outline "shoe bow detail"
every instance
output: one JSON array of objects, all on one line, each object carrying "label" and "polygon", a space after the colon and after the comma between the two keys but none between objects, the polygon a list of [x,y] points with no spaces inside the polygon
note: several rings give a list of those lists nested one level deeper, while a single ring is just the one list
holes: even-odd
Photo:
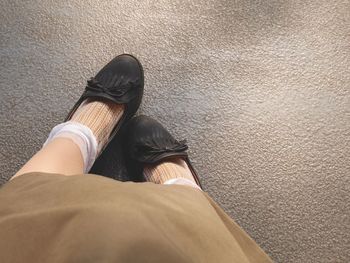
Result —
[{"label": "shoe bow detail", "polygon": [[167,153],[181,153],[185,152],[188,148],[188,145],[186,144],[186,140],[182,140],[184,141],[175,141],[169,142],[160,146],[159,144],[152,142],[148,142],[136,143],[132,148],[134,149],[130,149],[131,155],[136,159],[140,161],[147,161],[152,160],[156,157]]},{"label": "shoe bow detail", "polygon": [[116,99],[127,99],[128,101],[136,97],[139,93],[138,89],[134,88],[135,87],[139,86],[141,84],[140,80],[134,81],[128,80],[127,81],[125,77],[121,76],[121,77],[117,79],[116,83],[112,86],[111,87],[107,87],[103,86],[100,82],[93,77],[89,80],[87,82],[86,91],[88,91],[96,93],[100,93],[102,92]]},{"label": "shoe bow detail", "polygon": [[176,141],[174,144],[174,145],[169,146],[169,145],[162,147],[158,147],[153,144],[147,143],[143,144],[138,147],[136,146],[138,148],[142,148],[142,150],[148,152],[146,153],[155,154],[159,154],[169,152],[180,152],[184,151],[188,149],[188,147],[185,140],[182,141]]}]

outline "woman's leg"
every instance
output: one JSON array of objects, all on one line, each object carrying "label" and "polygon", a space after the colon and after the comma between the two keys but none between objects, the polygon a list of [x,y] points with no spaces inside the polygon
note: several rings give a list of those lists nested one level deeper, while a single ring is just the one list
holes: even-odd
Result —
[{"label": "woman's leg", "polygon": [[[95,140],[97,144],[95,151],[95,156],[107,141],[112,130],[121,117],[124,111],[124,106],[105,101],[94,101],[86,100],[73,115],[70,121],[62,125],[64,129],[69,125],[71,126],[63,131],[61,127],[59,130],[63,132],[57,134],[46,143],[45,146],[30,159],[11,179],[26,173],[35,172],[55,173],[65,175],[83,174],[87,164],[87,160],[92,157],[89,149],[92,145],[87,145],[90,137],[90,140]],[[80,133],[83,129],[83,134]]]},{"label": "woman's leg", "polygon": [[127,54],[123,54],[114,58],[99,71],[94,77],[89,80],[82,96],[87,97],[73,113],[69,113],[69,121],[58,125],[52,130],[43,148],[36,154],[17,172],[15,176],[22,175],[29,172],[45,172],[56,173],[67,175],[87,173],[93,164],[100,151],[104,148],[110,137],[111,132],[123,115],[125,107],[128,107],[128,115],[133,115],[139,106],[142,98],[144,82],[143,70],[139,61],[133,56]]},{"label": "woman's leg", "polygon": [[66,175],[81,174],[83,173],[83,158],[80,149],[77,144],[70,139],[61,137],[63,138],[55,138],[44,147],[31,158],[12,178],[12,179],[18,176],[26,173],[35,172],[57,173]]}]

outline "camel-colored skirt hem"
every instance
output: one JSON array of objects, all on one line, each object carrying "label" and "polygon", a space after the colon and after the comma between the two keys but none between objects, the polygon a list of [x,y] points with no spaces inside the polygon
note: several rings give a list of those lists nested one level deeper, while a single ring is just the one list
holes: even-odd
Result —
[{"label": "camel-colored skirt hem", "polygon": [[24,262],[28,263],[49,262],[121,262],[125,263],[166,262],[210,262],[217,263],[271,262],[269,258],[262,250],[208,195],[199,190],[187,186],[169,185],[158,185],[147,183],[120,182],[104,177],[93,175],[64,176],[56,174],[30,173],[14,179],[0,188],[0,252],[1,262]]}]

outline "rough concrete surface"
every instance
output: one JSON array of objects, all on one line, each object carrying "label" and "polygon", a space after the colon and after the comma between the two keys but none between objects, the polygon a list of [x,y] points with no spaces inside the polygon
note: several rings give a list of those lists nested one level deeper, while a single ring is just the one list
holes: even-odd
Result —
[{"label": "rough concrete surface", "polygon": [[51,128],[62,120],[83,90],[86,80],[117,54],[128,52],[138,56],[144,65],[146,78],[145,95],[140,112],[158,118],[180,139],[187,138],[190,146],[190,153],[203,182],[204,188],[257,242],[276,262],[350,262],[350,83],[350,3],[346,0],[325,1],[217,0],[98,1],[86,0],[37,1],[1,0],[0,35],[0,77],[0,163],[2,184],[41,146]]}]

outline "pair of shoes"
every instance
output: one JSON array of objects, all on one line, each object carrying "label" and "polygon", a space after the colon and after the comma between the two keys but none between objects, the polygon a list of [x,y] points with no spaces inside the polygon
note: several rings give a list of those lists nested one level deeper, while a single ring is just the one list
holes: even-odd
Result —
[{"label": "pair of shoes", "polygon": [[116,57],[100,70],[95,77],[90,79],[81,97],[73,107],[64,121],[70,120],[73,115],[85,99],[105,100],[124,105],[124,111],[123,115],[113,129],[107,143],[103,147],[100,154],[116,136],[123,136],[125,153],[129,169],[133,172],[135,179],[140,181],[143,177],[142,172],[144,165],[149,164],[156,164],[171,158],[178,157],[184,159],[189,167],[196,182],[200,187],[200,182],[198,176],[191,163],[186,152],[188,148],[185,141],[178,142],[160,123],[153,119],[144,115],[132,118],[140,106],[143,94],[144,86],[144,75],[142,65],[134,56],[127,54],[123,54]]}]

